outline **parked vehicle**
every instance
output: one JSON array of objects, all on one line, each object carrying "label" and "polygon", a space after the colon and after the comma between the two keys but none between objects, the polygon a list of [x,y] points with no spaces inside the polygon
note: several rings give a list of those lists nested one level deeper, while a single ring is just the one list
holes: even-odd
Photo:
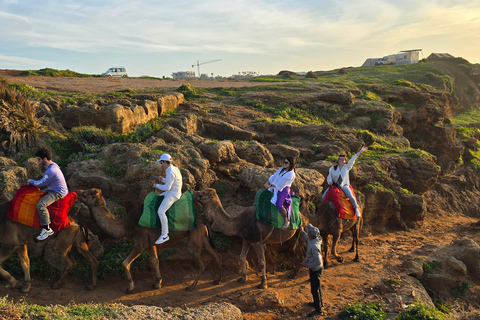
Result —
[{"label": "parked vehicle", "polygon": [[127,71],[125,67],[111,67],[113,68],[109,68],[106,72],[101,74],[101,75],[106,76],[122,77],[126,77],[128,76]]}]

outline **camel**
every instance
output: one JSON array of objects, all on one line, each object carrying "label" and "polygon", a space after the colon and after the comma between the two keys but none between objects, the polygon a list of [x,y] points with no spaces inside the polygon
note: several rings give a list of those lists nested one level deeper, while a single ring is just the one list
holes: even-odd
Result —
[{"label": "camel", "polygon": [[[262,271],[261,282],[257,287],[261,289],[267,289],[266,266],[264,248],[264,244],[278,244],[286,241],[293,237],[297,230],[289,229],[284,230],[276,228],[261,222],[256,219],[256,207],[252,206],[247,208],[236,217],[232,217],[225,211],[215,190],[216,189],[208,188],[202,191],[194,191],[194,200],[203,206],[205,210],[205,216],[208,221],[213,222],[211,230],[220,232],[228,236],[240,236],[243,240],[240,257],[242,269],[242,277],[237,280],[241,283],[246,283],[246,255],[252,245],[257,255],[259,267]],[[305,217],[301,216],[303,222],[306,226],[308,222]]]},{"label": "camel", "polygon": [[[134,282],[130,270],[131,263],[145,250],[149,253],[151,266],[155,271],[155,280],[152,287],[156,289],[160,288],[162,284],[162,279],[159,267],[159,261],[157,255],[157,248],[155,242],[158,238],[160,234],[160,228],[148,228],[137,225],[143,210],[143,205],[139,206],[128,213],[121,219],[115,219],[106,206],[107,205],[100,189],[92,189],[76,191],[79,200],[88,206],[92,217],[98,225],[105,233],[114,238],[121,238],[125,237],[133,242],[133,247],[131,252],[122,264],[125,270],[126,277],[128,282],[127,293],[131,293],[134,288]],[[186,290],[190,291],[195,288],[200,277],[205,268],[205,265],[201,257],[202,249],[205,248],[214,258],[219,269],[218,277],[213,284],[220,284],[222,279],[222,260],[221,256],[217,251],[210,236],[210,231],[202,220],[202,216],[196,214],[197,222],[197,227],[189,231],[175,231],[171,230],[169,234],[170,240],[158,246],[164,248],[172,245],[189,237],[189,245],[193,250],[193,256],[199,267],[195,280]]]},{"label": "camel", "polygon": [[[11,256],[14,251],[16,251],[20,260],[21,266],[24,272],[24,280],[20,288],[22,292],[26,293],[30,291],[31,287],[30,264],[27,249],[27,245],[37,243],[36,237],[40,234],[41,229],[32,227],[13,221],[6,216],[10,202],[0,203],[0,241],[2,244],[0,248],[0,275],[8,281],[13,289],[19,287],[19,282],[8,272],[1,267],[1,264]],[[88,232],[82,227],[72,221],[71,226],[56,233],[43,242],[50,241],[54,241],[54,247],[59,250],[61,258],[65,263],[65,268],[61,273],[58,280],[52,284],[51,288],[56,289],[60,287],[68,273],[76,266],[76,262],[71,255],[71,250],[74,246],[90,264],[92,272],[92,283],[86,286],[86,290],[92,290],[96,287],[97,281],[97,269],[98,261],[90,251],[88,243]]]},{"label": "camel", "polygon": [[358,238],[362,221],[362,217],[354,219],[346,219],[338,217],[335,206],[332,202],[328,201],[317,207],[316,211],[314,216],[310,215],[309,216],[310,223],[318,228],[324,241],[324,244],[322,248],[325,268],[328,266],[328,236],[332,234],[332,245],[331,252],[339,263],[343,263],[343,257],[337,254],[336,249],[341,233],[348,230],[352,231],[352,245],[348,252],[357,252],[353,261],[359,262],[358,245]]}]

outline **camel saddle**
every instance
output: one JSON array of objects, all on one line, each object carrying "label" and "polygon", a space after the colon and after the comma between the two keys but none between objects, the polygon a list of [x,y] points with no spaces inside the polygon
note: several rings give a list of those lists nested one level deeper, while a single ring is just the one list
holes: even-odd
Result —
[{"label": "camel saddle", "polygon": [[[193,192],[190,190],[185,191],[179,199],[167,210],[166,215],[168,219],[168,226],[170,230],[179,231],[186,231],[195,229],[197,225],[195,215],[193,197]],[[154,228],[158,228],[161,226],[157,211],[165,196],[160,196],[155,192],[151,192],[145,197],[142,215],[139,220],[138,224],[143,227]]]},{"label": "camel saddle", "polygon": [[[7,213],[7,217],[12,220],[31,227],[42,228],[36,206],[39,200],[47,193],[32,185],[24,185],[17,191],[10,204]],[[71,223],[70,219],[68,217],[68,213],[77,199],[77,194],[74,192],[69,192],[66,196],[47,207],[50,215],[51,224],[49,225],[54,232],[70,227]]]},{"label": "camel saddle", "polygon": [[[322,203],[329,201],[334,203],[337,213],[338,217],[346,219],[354,219],[358,218],[355,213],[355,211],[350,201],[343,191],[339,187],[331,186],[328,190]],[[349,187],[354,197],[356,198],[353,188],[350,185]]]},{"label": "camel saddle", "polygon": [[[282,228],[285,222],[284,218],[281,214],[277,207],[270,202],[273,196],[273,193],[265,189],[261,189],[256,193],[254,205],[256,208],[256,216],[259,221],[263,223],[267,224],[276,228]],[[302,222],[300,215],[299,207],[300,201],[300,197],[295,195],[291,197],[292,202],[291,207],[290,224],[288,228],[291,229],[298,229]]]}]

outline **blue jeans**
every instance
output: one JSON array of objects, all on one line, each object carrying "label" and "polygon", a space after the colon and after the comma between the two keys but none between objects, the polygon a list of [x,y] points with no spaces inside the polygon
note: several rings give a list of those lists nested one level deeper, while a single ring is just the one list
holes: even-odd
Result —
[{"label": "blue jeans", "polygon": [[49,212],[47,208],[48,206],[57,201],[63,198],[64,196],[57,192],[52,190],[46,190],[47,194],[40,199],[37,204],[36,208],[38,213],[39,213],[40,223],[43,226],[48,226],[51,222]]}]

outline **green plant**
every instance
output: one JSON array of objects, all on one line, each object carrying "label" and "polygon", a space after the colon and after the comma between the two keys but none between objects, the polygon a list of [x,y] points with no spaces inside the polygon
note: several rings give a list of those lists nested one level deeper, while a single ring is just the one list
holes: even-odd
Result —
[{"label": "green plant", "polygon": [[386,313],[382,309],[381,305],[369,302],[360,304],[357,300],[354,305],[347,305],[344,310],[339,313],[339,320],[352,320],[356,319],[369,320],[382,320],[386,318]]},{"label": "green plant", "polygon": [[434,260],[432,261],[424,261],[422,268],[424,272],[428,274],[432,274],[435,269],[439,266],[439,262]]},{"label": "green plant", "polygon": [[459,283],[453,287],[450,291],[453,297],[457,298],[464,297],[470,289],[473,286],[469,283],[464,281],[464,282]]},{"label": "green plant", "polygon": [[446,315],[432,307],[429,306],[419,301],[418,300],[415,304],[410,306],[406,309],[400,312],[400,314],[394,319],[399,320],[441,320],[446,319]]}]

